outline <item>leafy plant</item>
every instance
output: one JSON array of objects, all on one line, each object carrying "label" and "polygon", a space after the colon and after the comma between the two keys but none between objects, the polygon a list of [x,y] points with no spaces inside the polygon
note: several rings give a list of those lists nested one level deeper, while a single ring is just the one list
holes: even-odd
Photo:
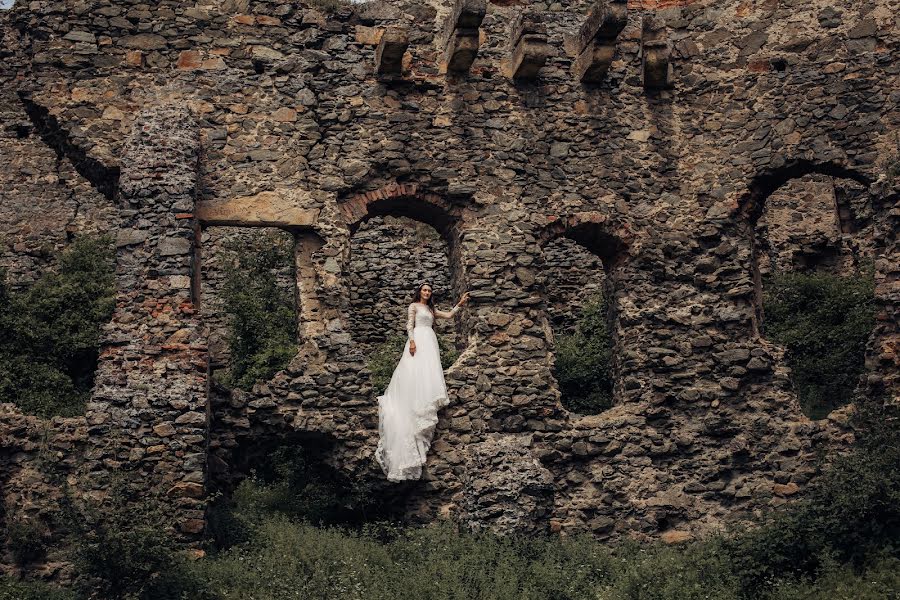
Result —
[{"label": "leafy plant", "polygon": [[108,495],[103,502],[81,500],[66,491],[57,516],[57,526],[64,531],[67,553],[76,568],[77,576],[75,587],[86,595],[112,600],[174,600],[182,598],[182,592],[192,592],[191,598],[203,598],[184,568],[184,560],[178,555],[179,547],[177,540],[170,530],[171,517],[166,510],[166,503],[159,497],[142,492],[137,496],[131,493],[124,479],[116,477],[111,484]]},{"label": "leafy plant", "polygon": [[17,566],[23,567],[44,557],[47,551],[46,539],[47,529],[44,524],[34,519],[13,518],[6,528],[7,545]]},{"label": "leafy plant", "polygon": [[874,287],[874,269],[869,265],[860,275],[843,277],[825,273],[789,273],[770,276],[764,283],[765,332],[772,340],[786,347],[788,362],[803,411],[811,418],[823,418],[832,410],[847,403],[851,397],[864,368],[866,342],[875,324]]},{"label": "leafy plant", "polygon": [[76,595],[74,591],[55,587],[39,582],[16,581],[6,577],[0,577],[0,600],[76,600]]},{"label": "leafy plant", "polygon": [[297,351],[296,334],[297,327],[294,295],[278,283],[278,272],[294,268],[292,245],[284,236],[271,233],[247,245],[233,243],[228,245],[223,293],[224,310],[229,314],[228,340],[230,352],[230,364],[223,384],[249,390],[255,382],[267,380],[289,363]]},{"label": "leafy plant", "polygon": [[582,414],[596,414],[612,406],[612,346],[607,324],[608,304],[601,294],[586,303],[574,327],[574,332],[557,335],[554,372],[560,387],[562,404],[571,411]]},{"label": "leafy plant", "polygon": [[101,325],[110,320],[115,304],[114,249],[111,236],[81,236],[57,256],[57,270],[46,272],[25,291],[13,292],[5,284],[6,274],[0,269],[0,400],[15,402],[24,412],[48,417],[56,415],[69,416],[82,413],[91,390],[98,357]]}]

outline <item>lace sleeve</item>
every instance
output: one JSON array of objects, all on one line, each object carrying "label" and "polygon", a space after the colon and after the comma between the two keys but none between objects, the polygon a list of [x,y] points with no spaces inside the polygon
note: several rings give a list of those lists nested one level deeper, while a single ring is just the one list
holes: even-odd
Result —
[{"label": "lace sleeve", "polygon": [[442,311],[435,308],[435,316],[442,318],[451,318],[460,310],[460,306],[457,304],[454,308],[449,311]]},{"label": "lace sleeve", "polygon": [[411,303],[408,308],[408,317],[406,327],[407,332],[409,341],[414,341],[414,337],[413,333],[415,325],[416,305],[415,303]]}]

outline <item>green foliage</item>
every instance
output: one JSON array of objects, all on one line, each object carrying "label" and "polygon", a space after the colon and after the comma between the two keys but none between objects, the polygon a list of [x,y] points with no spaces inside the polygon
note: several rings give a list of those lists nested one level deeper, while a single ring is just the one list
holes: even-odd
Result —
[{"label": "green foliage", "polygon": [[788,362],[803,410],[811,418],[823,418],[832,410],[848,402],[864,369],[865,345],[875,323],[874,292],[874,270],[869,268],[858,276],[842,277],[824,273],[790,273],[771,276],[764,284],[765,330],[769,337],[786,348]]},{"label": "green foliage", "polygon": [[218,597],[226,600],[256,597],[277,600],[284,598],[350,599],[493,599],[566,599],[595,598],[593,588],[608,573],[609,555],[601,546],[585,538],[554,540],[457,533],[449,524],[396,530],[388,543],[379,542],[371,532],[355,532],[329,528],[318,528],[291,520],[281,514],[263,520],[250,543],[232,548],[212,558],[193,564],[195,571]]},{"label": "green foliage", "polygon": [[[387,339],[376,347],[369,356],[367,362],[367,367],[370,371],[372,385],[380,393],[384,391],[390,382],[391,377],[401,357],[401,353],[405,347],[407,336],[397,333],[391,333]],[[444,336],[437,334],[437,338],[442,368],[446,370],[455,363],[460,354],[456,347],[449,343]]]},{"label": "green foliage", "polygon": [[17,581],[4,577],[0,577],[0,600],[76,600],[76,595],[74,591],[55,587],[39,582],[33,582]]},{"label": "green foliage", "polygon": [[211,532],[218,547],[227,547],[248,541],[257,527],[268,515],[279,514],[316,525],[326,525],[364,521],[372,514],[380,511],[379,499],[364,479],[350,479],[336,473],[300,443],[288,442],[271,449],[259,463],[258,467],[249,478],[240,483],[230,499],[220,499],[211,511],[209,521]]},{"label": "green foliage", "polygon": [[876,561],[862,572],[857,572],[847,566],[830,565],[815,578],[786,579],[778,582],[768,596],[769,600],[878,600],[895,599],[900,597],[900,559],[888,557]]},{"label": "green foliage", "polygon": [[0,400],[14,402],[26,413],[48,417],[56,415],[70,416],[82,413],[91,389],[97,361],[101,325],[109,321],[115,305],[114,248],[110,236],[81,236],[58,255],[57,270],[45,272],[38,281],[22,292],[13,292],[7,288],[5,271],[0,270]]},{"label": "green foliage", "polygon": [[34,519],[15,518],[10,521],[6,528],[7,545],[16,565],[23,567],[31,563],[42,559],[46,554],[47,548],[46,543],[47,529],[44,524]]},{"label": "green foliage", "polygon": [[607,324],[607,303],[604,297],[600,295],[590,300],[585,306],[575,325],[574,333],[557,335],[554,373],[559,384],[564,407],[576,413],[585,414],[595,414],[612,407],[612,346]]},{"label": "green foliage", "polygon": [[138,497],[133,497],[122,480],[117,480],[112,483],[109,496],[103,504],[86,500],[79,500],[66,493],[57,516],[58,525],[66,534],[65,541],[69,559],[75,566],[77,575],[76,588],[87,596],[115,600],[175,600],[188,591],[193,593],[192,598],[201,598],[199,589],[194,586],[185,568],[183,559],[178,556],[178,544],[169,527],[171,519],[165,512],[163,499],[143,493]]},{"label": "green foliage", "polygon": [[597,600],[733,600],[741,597],[740,584],[732,572],[733,566],[731,557],[722,551],[722,539],[711,538],[707,541],[678,546],[626,544],[617,551],[612,577],[600,588]]},{"label": "green foliage", "polygon": [[228,338],[231,360],[224,384],[249,390],[255,382],[267,380],[289,363],[297,352],[296,335],[297,327],[294,295],[278,284],[277,273],[293,269],[293,252],[291,243],[282,235],[270,233],[248,245],[229,244],[222,296],[225,310],[229,316]]},{"label": "green foliage", "polygon": [[900,556],[900,457],[900,418],[896,407],[876,400],[859,399],[853,421],[861,439],[852,452],[835,458],[821,476],[813,482],[802,500],[794,502],[788,510],[772,514],[759,527],[732,537],[725,545],[734,563],[734,572],[741,579],[744,590],[761,589],[782,578],[812,577],[835,562],[861,568],[884,555]]}]

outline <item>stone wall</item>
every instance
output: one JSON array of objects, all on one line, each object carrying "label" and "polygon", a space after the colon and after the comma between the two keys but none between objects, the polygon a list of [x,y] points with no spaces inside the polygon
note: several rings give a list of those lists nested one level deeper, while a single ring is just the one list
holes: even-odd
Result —
[{"label": "stone wall", "polygon": [[789,181],[769,197],[763,214],[757,223],[756,234],[759,246],[758,260],[761,273],[818,270],[825,270],[839,274],[849,275],[859,270],[861,263],[871,262],[873,258],[871,207],[868,203],[864,186],[850,180],[835,179],[824,175],[811,175]]},{"label": "stone wall", "polygon": [[[896,1],[872,0],[838,8],[826,2],[747,3],[731,0],[632,4],[622,33],[597,47],[615,49],[602,80],[581,84],[568,49],[589,4],[489,3],[477,37],[478,53],[467,73],[444,72],[450,2],[370,2],[324,14],[294,2],[234,0],[211,7],[172,1],[144,5],[98,0],[92,3],[28,3],[1,15],[3,89],[15,89],[3,112],[23,124],[37,111],[53,116],[78,173],[98,191],[121,172],[112,195],[117,207],[119,303],[105,342],[93,400],[88,409],[84,488],[102,490],[104,475],[124,468],[171,494],[175,526],[189,536],[200,532],[210,472],[228,472],[248,450],[278,437],[330,449],[323,459],[350,476],[372,479],[415,521],[454,516],[477,528],[592,532],[599,537],[684,539],[787,502],[815,478],[817,453],[843,448],[842,413],[816,423],[804,417],[790,388],[781,349],[759,336],[761,249],[754,231],[772,193],[791,181],[813,174],[856,181],[871,209],[871,241],[880,313],[867,358],[869,389],[897,399],[897,187],[882,176],[882,164],[900,122]],[[378,429],[375,399],[365,367],[366,345],[354,338],[355,264],[372,218],[407,217],[434,228],[446,243],[446,299],[470,290],[472,301],[457,318],[457,340],[466,350],[446,375],[453,402],[442,411],[424,478],[404,486],[388,485],[372,459]],[[291,366],[249,392],[208,389],[206,327],[197,311],[203,227],[280,227],[295,235],[300,349]],[[611,304],[616,407],[599,415],[575,418],[562,408],[552,370],[553,264],[570,271],[556,243],[564,237],[602,274]],[[53,143],[25,143],[5,126],[0,148],[38,171],[55,172]],[[512,52],[509,27],[526,8],[540,10],[543,18],[516,21],[531,30]],[[645,57],[651,50],[669,85],[645,87]],[[4,191],[3,206],[32,206],[34,198],[15,185]],[[22,230],[12,211],[3,210],[4,228]],[[3,259],[33,268],[14,248]],[[53,213],[52,196],[36,213]],[[562,290],[580,279],[562,275]]]},{"label": "stone wall", "polygon": [[[406,336],[405,328],[407,308],[418,285],[424,281],[432,285],[436,307],[448,311],[460,298],[450,296],[450,268],[446,243],[434,228],[408,218],[376,217],[361,226],[351,239],[348,288],[350,296],[349,326],[355,341],[365,347],[373,347],[394,333]],[[440,319],[435,322],[436,331],[451,345],[455,344],[456,330]]]}]

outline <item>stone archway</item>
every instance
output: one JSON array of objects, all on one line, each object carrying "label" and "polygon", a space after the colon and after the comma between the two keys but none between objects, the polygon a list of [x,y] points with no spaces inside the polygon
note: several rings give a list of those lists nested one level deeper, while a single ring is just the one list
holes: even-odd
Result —
[{"label": "stone archway", "polygon": [[[619,272],[617,268],[626,250],[626,241],[632,237],[622,226],[610,223],[606,216],[599,213],[579,213],[554,220],[539,233],[538,240],[544,252],[543,261],[545,270],[543,292],[548,312],[552,317],[554,300],[549,294],[553,287],[552,274],[546,271],[558,263],[563,267],[567,262],[555,260],[550,245],[567,241],[569,252],[584,254],[594,279],[588,287],[600,291],[606,300],[607,311],[606,319],[610,347],[609,379],[611,403],[617,403],[616,398],[621,398],[620,390],[616,387],[621,378],[616,349],[619,329],[617,303],[615,289]],[[562,395],[560,399],[567,411],[573,407]],[[546,328],[550,337],[556,339],[549,324]],[[576,278],[584,279],[583,273],[575,273]],[[554,356],[554,365],[559,366],[556,361],[558,357]]]},{"label": "stone archway", "polygon": [[[866,262],[873,264],[878,278],[879,261],[875,258],[881,253],[878,230],[884,226],[884,214],[879,214],[877,199],[871,194],[869,176],[836,163],[821,163],[799,160],[790,162],[781,168],[759,174],[751,183],[749,189],[738,203],[738,225],[742,237],[749,243],[753,293],[752,327],[754,336],[769,337],[764,301],[764,281],[767,277],[790,274],[825,275],[843,277],[859,275],[860,265]],[[868,333],[866,354],[870,357],[875,347],[875,330]],[[805,412],[813,418],[822,418],[824,409],[812,409],[801,402]],[[864,368],[861,361],[859,367],[871,372],[873,361],[866,357]]]}]

